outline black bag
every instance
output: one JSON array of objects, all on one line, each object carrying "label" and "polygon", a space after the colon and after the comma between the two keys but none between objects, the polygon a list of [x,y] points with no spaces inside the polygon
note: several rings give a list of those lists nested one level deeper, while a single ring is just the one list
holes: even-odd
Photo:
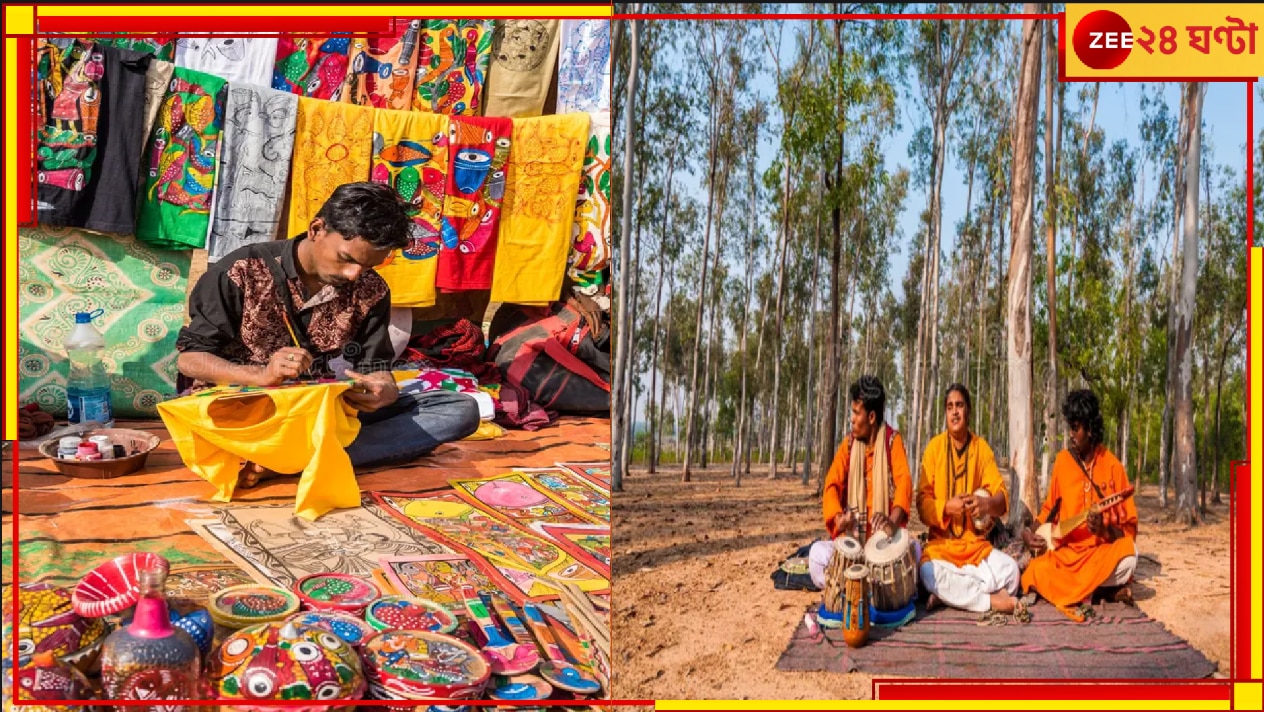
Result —
[{"label": "black bag", "polygon": [[491,330],[496,336],[487,357],[498,367],[505,381],[519,386],[526,390],[531,401],[547,410],[570,413],[608,413],[610,408],[610,377],[609,328],[603,329],[601,335],[595,336],[578,311],[565,304],[555,304],[549,307],[511,307],[503,315],[499,314]]}]

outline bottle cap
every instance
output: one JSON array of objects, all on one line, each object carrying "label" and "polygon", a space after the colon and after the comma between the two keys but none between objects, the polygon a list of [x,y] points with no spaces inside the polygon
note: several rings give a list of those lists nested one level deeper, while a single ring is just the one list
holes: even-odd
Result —
[{"label": "bottle cap", "polygon": [[82,438],[75,436],[65,436],[60,439],[59,446],[62,449],[70,449],[77,448],[82,442]]},{"label": "bottle cap", "polygon": [[103,315],[104,311],[103,309],[98,309],[91,312],[76,312],[74,316],[76,324],[89,324],[93,319]]},{"label": "bottle cap", "polygon": [[90,454],[100,452],[97,443],[91,442],[81,442],[78,446],[78,452],[81,454]]}]

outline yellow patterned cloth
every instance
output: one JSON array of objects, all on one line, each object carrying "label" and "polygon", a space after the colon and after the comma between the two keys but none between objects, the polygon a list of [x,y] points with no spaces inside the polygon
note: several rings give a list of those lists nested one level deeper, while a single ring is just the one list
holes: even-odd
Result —
[{"label": "yellow patterned cloth", "polygon": [[514,120],[511,152],[507,165],[507,181],[491,296],[492,301],[526,304],[546,304],[558,299],[571,246],[578,191],[582,174],[590,121],[587,112]]},{"label": "yellow patterned cloth", "polygon": [[340,397],[351,385],[341,382],[244,391],[236,387],[216,388],[158,404],[158,410],[186,467],[218,488],[213,500],[231,502],[243,461],[251,462],[280,474],[301,473],[296,496],[295,515],[311,521],[334,509],[360,506],[360,493],[346,449],[359,434],[361,424],[355,411]]},{"label": "yellow patterned cloth", "polygon": [[435,304],[435,280],[448,167],[449,119],[444,115],[421,112],[378,110],[375,114],[371,181],[393,185],[400,196],[413,207],[410,213],[413,223],[409,246],[395,251],[375,270],[390,285],[392,305],[398,307],[425,307]]},{"label": "yellow patterned cloth", "polygon": [[291,193],[287,235],[305,234],[312,220],[334,190],[344,183],[365,181],[369,176],[372,147],[373,108],[300,97],[299,102],[291,177]]}]

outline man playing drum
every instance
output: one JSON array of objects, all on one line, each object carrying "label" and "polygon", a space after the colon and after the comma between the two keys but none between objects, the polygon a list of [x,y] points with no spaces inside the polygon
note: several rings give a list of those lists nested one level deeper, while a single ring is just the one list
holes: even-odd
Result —
[{"label": "man playing drum", "polygon": [[1031,531],[1023,531],[1024,540],[1035,555],[1020,579],[1025,592],[1036,591],[1073,619],[1083,621],[1081,605],[1100,587],[1117,588],[1112,593],[1115,601],[1131,602],[1132,596],[1128,585],[1137,564],[1136,538],[1138,521],[1135,503],[1129,498],[1101,512],[1092,506],[1104,498],[1130,489],[1124,466],[1102,443],[1104,426],[1097,397],[1090,390],[1077,390],[1068,394],[1061,410],[1069,428],[1070,446],[1057,456],[1051,474],[1048,493],[1035,526],[1052,521],[1064,522],[1088,511],[1084,524],[1067,533],[1054,549],[1049,550],[1046,540]]},{"label": "man playing drum", "polygon": [[823,494],[823,515],[830,540],[814,542],[809,552],[809,573],[818,586],[824,586],[825,570],[833,553],[832,538],[851,535],[862,541],[880,529],[890,533],[907,525],[911,505],[912,481],[903,440],[899,433],[884,422],[885,392],[881,382],[873,375],[865,375],[849,387],[852,429],[839,448],[826,478]]},{"label": "man playing drum", "polygon": [[1008,508],[1006,488],[997,468],[992,450],[982,438],[972,433],[968,427],[971,405],[969,392],[964,385],[954,384],[948,387],[945,400],[947,430],[931,439],[923,455],[916,498],[920,518],[929,530],[929,539],[921,558],[920,577],[930,594],[927,611],[942,603],[974,612],[999,611],[1007,614],[1022,605],[1015,596],[1019,583],[1019,567],[1013,558],[993,548],[986,537],[986,530],[977,526],[989,516],[997,521],[1006,515]]}]

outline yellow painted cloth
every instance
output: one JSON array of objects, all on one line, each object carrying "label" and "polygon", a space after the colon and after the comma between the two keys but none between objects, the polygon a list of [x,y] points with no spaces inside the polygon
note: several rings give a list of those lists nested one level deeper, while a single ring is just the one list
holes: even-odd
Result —
[{"label": "yellow painted cloth", "polygon": [[216,388],[157,404],[159,412],[186,467],[218,488],[214,501],[231,502],[243,461],[251,462],[281,474],[301,473],[296,496],[295,515],[311,521],[334,509],[360,506],[360,494],[351,462],[345,450],[359,433],[361,425],[355,410],[346,404],[340,396],[351,384],[345,383],[303,385],[244,392],[237,387]]},{"label": "yellow painted cloth", "polygon": [[436,297],[435,284],[448,165],[449,125],[448,116],[424,112],[382,110],[375,111],[373,127],[375,149],[372,158],[371,181],[392,185],[401,198],[413,207],[409,212],[413,223],[409,246],[395,251],[375,270],[389,284],[392,305],[396,307],[425,307],[434,305]]},{"label": "yellow painted cloth", "polygon": [[502,211],[491,297],[491,301],[543,305],[558,299],[571,246],[577,196],[582,173],[590,120],[587,112],[513,120],[512,149],[507,164],[507,182]]},{"label": "yellow painted cloth", "polygon": [[954,496],[970,494],[983,487],[992,495],[1006,493],[1006,487],[997,467],[992,450],[983,438],[973,434],[963,454],[958,456],[947,432],[943,432],[931,439],[924,452],[916,495],[916,505],[921,519],[929,530],[929,540],[923,550],[922,563],[934,560],[942,560],[957,566],[976,565],[991,553],[992,547],[988,540],[975,531],[966,514],[945,520],[945,504]]},{"label": "yellow painted cloth", "polygon": [[366,181],[369,177],[374,112],[372,108],[300,96],[291,175],[291,193],[287,236],[306,234],[311,221],[335,189],[345,183]]},{"label": "yellow painted cloth", "polygon": [[506,435],[505,429],[491,421],[481,421],[478,429],[463,440],[473,441],[497,439]]}]

